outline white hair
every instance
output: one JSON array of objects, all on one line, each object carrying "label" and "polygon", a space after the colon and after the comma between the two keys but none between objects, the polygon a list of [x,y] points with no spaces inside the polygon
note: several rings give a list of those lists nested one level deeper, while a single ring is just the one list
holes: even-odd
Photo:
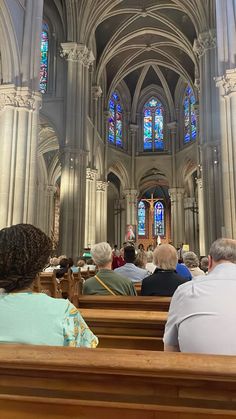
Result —
[{"label": "white hair", "polygon": [[91,247],[91,254],[94,261],[97,266],[103,266],[112,261],[112,250],[110,246],[107,242],[102,242],[97,244],[96,244]]}]

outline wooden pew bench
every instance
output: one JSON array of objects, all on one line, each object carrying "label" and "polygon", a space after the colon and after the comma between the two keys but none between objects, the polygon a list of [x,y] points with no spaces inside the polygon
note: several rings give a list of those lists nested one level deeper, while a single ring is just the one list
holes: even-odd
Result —
[{"label": "wooden pew bench", "polygon": [[79,309],[86,322],[92,330],[99,338],[100,346],[104,348],[110,347],[115,348],[135,349],[156,350],[163,350],[163,337],[165,324],[167,319],[167,312],[135,311],[119,310]]},{"label": "wooden pew bench", "polygon": [[0,417],[4,419],[43,419],[47,418],[120,419],[223,419],[235,417],[236,413],[236,362],[235,357],[173,353],[141,351],[134,351],[103,349],[90,350],[82,348],[39,347],[26,345],[0,345]]},{"label": "wooden pew bench", "polygon": [[151,297],[139,296],[135,297],[131,296],[114,296],[88,295],[84,295],[79,297],[78,308],[98,309],[102,309],[107,310],[107,309],[118,310],[131,310],[160,311],[168,311],[171,299],[171,297]]}]

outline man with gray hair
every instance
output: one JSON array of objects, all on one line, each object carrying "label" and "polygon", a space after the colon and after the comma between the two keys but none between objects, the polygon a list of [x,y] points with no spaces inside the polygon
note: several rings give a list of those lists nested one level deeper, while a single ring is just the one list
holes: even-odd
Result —
[{"label": "man with gray hair", "polygon": [[206,276],[199,276],[192,281],[184,284],[178,288],[173,296],[171,303],[164,336],[164,345],[165,351],[174,351],[232,355],[236,355],[236,335],[235,331],[236,313],[236,305],[235,301],[236,291],[236,240],[222,238],[215,241],[212,245],[210,249],[208,258],[209,262],[209,274]]},{"label": "man with gray hair", "polygon": [[87,279],[84,284],[83,289],[83,294],[88,295],[98,294],[99,295],[136,295],[136,291],[132,281],[127,278],[116,273],[111,269],[112,263],[112,250],[109,244],[105,242],[101,242],[92,246],[91,250],[91,254],[94,261],[97,266],[98,270],[96,275]]}]

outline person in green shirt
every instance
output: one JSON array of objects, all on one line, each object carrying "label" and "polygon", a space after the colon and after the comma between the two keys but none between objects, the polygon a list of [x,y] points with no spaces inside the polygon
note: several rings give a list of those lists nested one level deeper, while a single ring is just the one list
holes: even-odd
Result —
[{"label": "person in green shirt", "polygon": [[91,250],[91,254],[94,261],[98,268],[98,271],[96,275],[87,279],[84,284],[83,291],[83,295],[91,295],[95,294],[100,295],[130,295],[134,296],[137,295],[135,288],[131,280],[116,273],[111,269],[112,263],[112,250],[109,244],[105,242],[101,242],[92,246]]}]

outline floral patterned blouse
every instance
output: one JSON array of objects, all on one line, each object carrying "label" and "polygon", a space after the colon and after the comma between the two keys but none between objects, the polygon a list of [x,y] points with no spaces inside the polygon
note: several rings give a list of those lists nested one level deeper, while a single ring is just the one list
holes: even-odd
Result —
[{"label": "floral patterned blouse", "polygon": [[16,293],[0,294],[0,343],[17,343],[37,345],[81,347],[95,348],[98,344],[98,339],[89,328],[80,313],[72,303],[68,300],[52,298],[47,295],[42,293],[22,292]]}]

